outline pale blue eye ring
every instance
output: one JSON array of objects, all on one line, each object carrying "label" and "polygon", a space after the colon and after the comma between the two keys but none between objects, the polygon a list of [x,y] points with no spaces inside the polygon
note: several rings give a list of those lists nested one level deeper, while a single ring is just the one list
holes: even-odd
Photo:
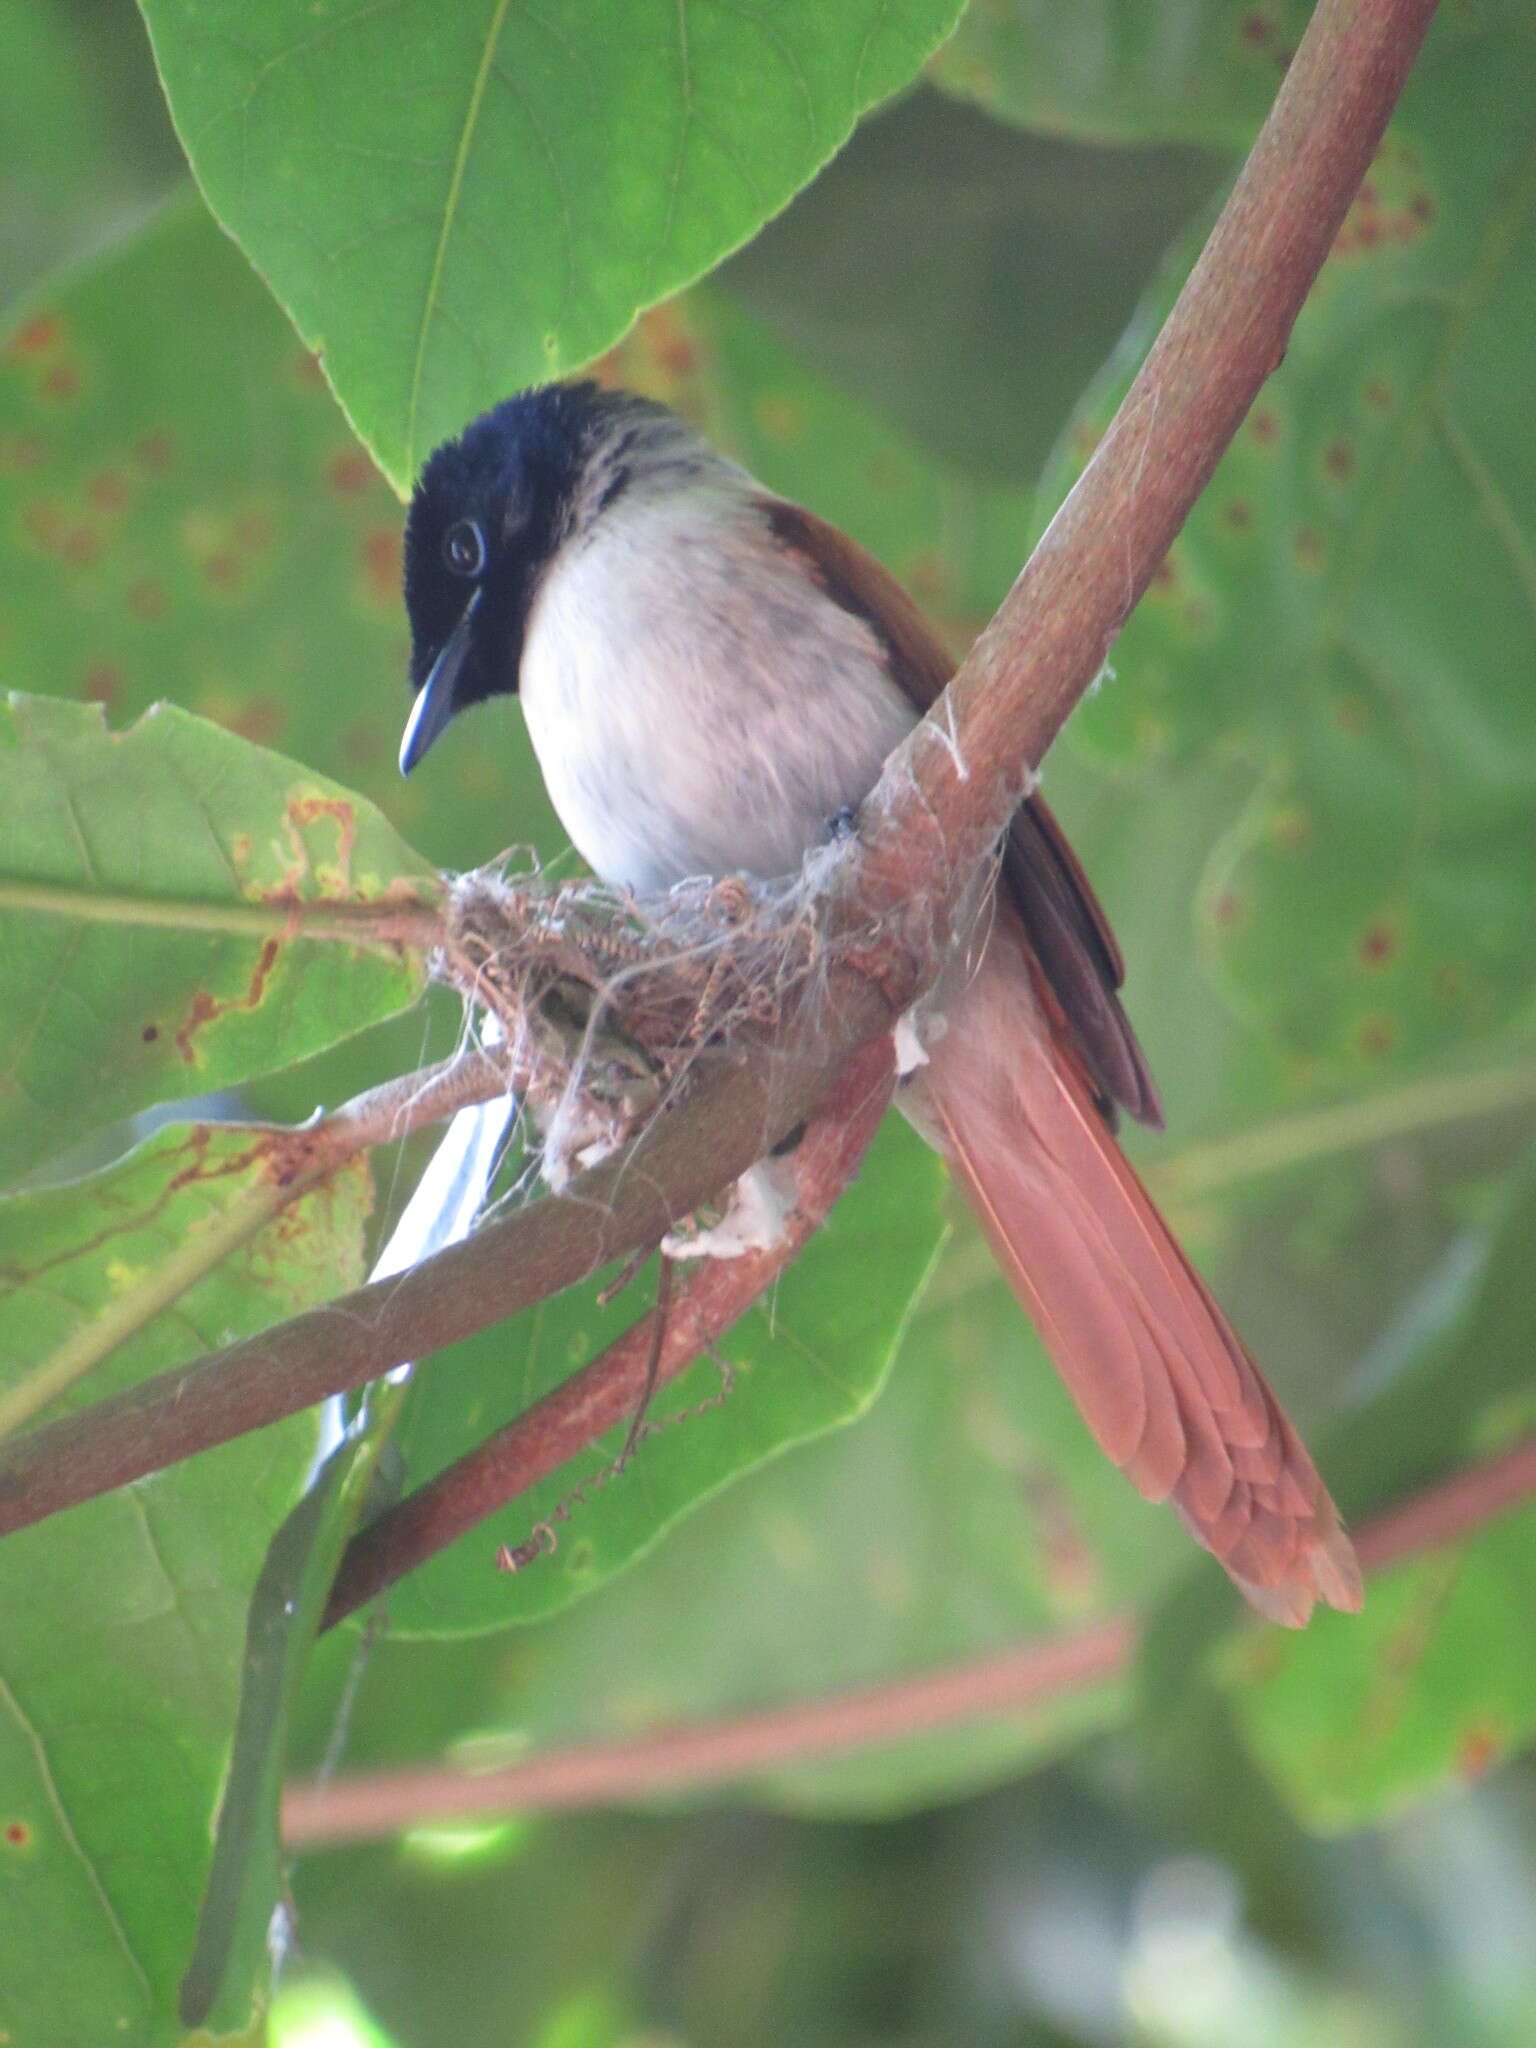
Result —
[{"label": "pale blue eye ring", "polygon": [[468,578],[477,577],[484,570],[486,555],[484,536],[478,523],[472,519],[463,519],[454,523],[445,533],[443,545],[443,557],[446,565],[454,574]]}]

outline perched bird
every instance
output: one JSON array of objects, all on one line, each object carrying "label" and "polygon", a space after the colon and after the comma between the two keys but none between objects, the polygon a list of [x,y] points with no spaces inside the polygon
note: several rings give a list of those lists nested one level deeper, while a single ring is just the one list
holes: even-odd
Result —
[{"label": "perched bird", "polygon": [[[409,773],[459,712],[497,694],[517,693],[551,799],[574,846],[601,878],[642,895],[706,874],[785,875],[874,784],[886,756],[944,686],[953,666],[907,593],[867,552],[812,512],[775,496],[663,406],[589,383],[530,391],[496,406],[426,461],[407,518],[404,565],[415,696],[399,759]],[[1346,1610],[1360,1605],[1359,1567],[1328,1493],[1278,1401],[1165,1224],[1112,1135],[1114,1106],[1159,1124],[1157,1091],[1119,998],[1124,966],[1106,919],[1052,814],[1037,794],[1022,804],[1006,839],[990,933],[974,975],[946,1006],[947,1028],[903,1087],[903,1105],[943,1152],[1095,1438],[1149,1498],[1167,1498],[1260,1611],[1299,1626],[1319,1598]]]}]

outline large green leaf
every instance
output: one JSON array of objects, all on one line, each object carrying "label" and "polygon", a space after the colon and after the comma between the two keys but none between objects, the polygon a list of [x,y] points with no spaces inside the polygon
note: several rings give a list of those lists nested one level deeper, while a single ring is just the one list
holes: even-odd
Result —
[{"label": "large green leaf", "polygon": [[0,708],[0,778],[6,811],[0,853],[0,1052],[7,1108],[0,1144],[0,1173],[13,1174],[56,1152],[84,1132],[161,1098],[199,1094],[300,1058],[413,1001],[424,979],[420,958],[289,933],[285,903],[356,905],[429,900],[436,879],[370,805],[322,777],[169,706],[122,732],[109,731],[99,707],[16,695]]},{"label": "large green leaf", "polygon": [[[304,1491],[322,1433],[315,1417],[297,1417],[8,1538],[0,1550],[0,1809],[7,1823],[0,1867],[7,1935],[0,1958],[0,2022],[19,2048],[101,2040],[148,2048],[181,2040],[176,1991],[191,1952],[232,1745],[250,1598],[273,1530]],[[109,1172],[60,1188],[0,1201],[0,1375],[10,1388],[49,1346],[88,1328],[159,1264],[209,1229],[255,1171],[249,1130],[167,1129]],[[118,1347],[85,1392],[113,1391],[329,1297],[359,1278],[369,1181],[360,1163],[292,1207]],[[258,1928],[225,1984],[220,2027],[245,2039],[264,2001],[266,1960]]]},{"label": "large green leaf", "polygon": [[[1536,698],[1528,687],[1536,655],[1536,445],[1530,437],[1522,338],[1536,318],[1536,26],[1472,29],[1454,18],[1437,30],[1292,338],[1288,352],[1113,653],[1115,679],[1081,710],[1073,731],[1108,762],[1145,764],[1214,745],[1246,747],[1267,778],[1211,867],[1201,911],[1208,956],[1230,999],[1285,1046],[1293,1085],[1369,1087],[1382,1074],[1530,1017],[1533,987],[1530,903],[1536,888]],[[1119,368],[1067,437],[1072,465],[1081,460],[1126,374]]]},{"label": "large green leaf", "polygon": [[1529,1742],[1536,1731],[1536,1658],[1527,1621],[1536,1597],[1536,1511],[1528,1508],[1481,1531],[1476,1538],[1427,1555],[1374,1580],[1366,1612],[1355,1630],[1326,1627],[1294,1643],[1278,1640],[1237,1644],[1223,1661],[1222,1674],[1234,1693],[1240,1722],[1255,1752],[1311,1827],[1343,1831],[1378,1822],[1412,1802],[1474,1780]]},{"label": "large green leaf", "polygon": [[387,473],[404,490],[432,445],[511,389],[576,368],[623,333],[638,311],[698,276],[781,207],[845,139],[863,110],[910,80],[958,15],[956,0],[780,0],[757,12],[678,6],[667,0],[561,0],[537,16],[498,0],[446,8],[421,0],[358,9],[346,0],[276,0],[254,11],[231,0],[143,0],[177,127],[208,199],[323,358],[344,407]]},{"label": "large green leaf", "polygon": [[[659,1726],[759,1710],[901,1678],[1095,1621],[1150,1596],[1190,1555],[1172,1518],[1141,1500],[1095,1448],[972,1227],[963,1224],[905,1332],[887,1386],[854,1427],[825,1429],[837,1389],[827,1387],[822,1436],[766,1463],[773,1437],[807,1407],[806,1359],[792,1344],[764,1357],[761,1330],[743,1324],[720,1347],[740,1371],[728,1403],[645,1442],[626,1475],[586,1500],[558,1530],[560,1548],[510,1584],[491,1569],[494,1541],[526,1534],[531,1505],[502,1516],[391,1596],[390,1612],[423,1633],[377,1645],[349,1724],[348,1758],[357,1765],[446,1752],[468,1765],[582,1739],[621,1739]],[[1124,1687],[1110,1681],[1024,1713],[887,1743],[867,1754],[776,1771],[758,1780],[758,1794],[799,1811],[889,1813],[972,1790],[1070,1746],[1123,1712]],[[835,1214],[820,1263],[808,1258],[786,1279],[776,1314],[791,1334],[836,1329],[851,1279],[885,1272],[887,1254],[841,1236]],[[702,1478],[727,1469],[734,1436],[751,1447],[748,1469],[607,1585],[616,1534],[650,1528],[680,1470]],[[441,1402],[459,1386],[481,1420],[496,1399],[489,1356],[451,1363]],[[537,1615],[509,1641],[425,1641],[460,1611],[483,1624]],[[865,1370],[870,1361],[841,1340],[827,1371]],[[885,1163],[911,1169],[911,1139],[900,1138]],[[713,1395],[719,1382],[700,1368],[695,1392]]]}]

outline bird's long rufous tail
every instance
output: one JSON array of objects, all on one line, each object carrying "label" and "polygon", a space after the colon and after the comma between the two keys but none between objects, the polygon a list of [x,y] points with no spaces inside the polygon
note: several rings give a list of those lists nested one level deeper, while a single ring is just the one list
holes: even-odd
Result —
[{"label": "bird's long rufous tail", "polygon": [[947,1029],[909,1084],[915,1120],[941,1144],[999,1259],[1096,1440],[1147,1497],[1171,1500],[1192,1534],[1215,1555],[1252,1605],[1274,1621],[1301,1626],[1318,1599],[1351,1612],[1361,1604],[1361,1579],[1354,1551],[1308,1453],[1268,1385],[1171,1233],[1113,1136],[1073,1053],[1049,1022],[1018,923],[1003,910],[974,979],[949,1007]]}]

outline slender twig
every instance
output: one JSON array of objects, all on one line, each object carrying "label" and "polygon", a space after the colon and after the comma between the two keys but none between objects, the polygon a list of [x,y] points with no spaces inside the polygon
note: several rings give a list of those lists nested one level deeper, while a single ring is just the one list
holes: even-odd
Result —
[{"label": "slender twig", "polygon": [[[615,1475],[627,1467],[644,1433],[647,1413],[659,1385],[672,1294],[674,1261],[664,1251],[660,1256],[655,1304],[651,1316],[651,1329],[644,1373],[639,1396],[630,1419],[625,1439],[613,1468]],[[887,1102],[882,1098],[879,1108],[882,1114]]]},{"label": "slender twig", "polygon": [[400,1139],[469,1105],[517,1087],[519,1075],[506,1059],[471,1049],[435,1065],[379,1084],[301,1129],[253,1129],[244,1186],[205,1226],[114,1296],[106,1308],[80,1323],[55,1350],[0,1395],[0,1440],[18,1430],[277,1217],[365,1149]]},{"label": "slender twig", "polygon": [[1145,1170],[1147,1181],[1161,1197],[1178,1200],[1269,1175],[1333,1155],[1382,1145],[1396,1138],[1420,1136],[1445,1125],[1484,1118],[1536,1109],[1536,1062],[1512,1067],[1426,1078],[1349,1100],[1282,1116],[1228,1136],[1174,1150]]},{"label": "slender twig", "polygon": [[505,1049],[467,1048],[449,1058],[369,1088],[306,1127],[273,1133],[270,1142],[272,1180],[285,1189],[313,1187],[362,1150],[400,1140],[467,1107],[522,1088],[525,1070],[509,1057]]},{"label": "slender twig", "polygon": [[751,1306],[816,1231],[852,1176],[888,1104],[892,1075],[888,1044],[870,1045],[848,1065],[824,1114],[812,1122],[794,1152],[797,1200],[774,1247],[735,1258],[706,1260],[683,1287],[620,1336],[601,1355],[431,1481],[387,1511],[354,1538],[343,1558],[323,1626],[331,1625],[563,1465],[635,1410],[650,1375],[658,1386],[676,1377]]},{"label": "slender twig", "polygon": [[[687,1790],[913,1737],[940,1726],[1039,1708],[1125,1674],[1140,1648],[1136,1623],[1128,1614],[1116,1614],[1076,1631],[884,1685],[614,1742],[596,1741],[538,1755],[500,1770],[473,1775],[441,1766],[351,1775],[322,1784],[291,1784],[284,1795],[283,1828],[288,1845],[298,1848],[390,1835],[412,1825],[544,1808],[628,1802],[662,1790]],[[1362,1563],[1371,1573],[1468,1534],[1536,1494],[1535,1436],[1505,1454],[1428,1489],[1362,1527],[1354,1540]]]},{"label": "slender twig", "polygon": [[576,1745],[474,1776],[438,1766],[336,1777],[327,1784],[290,1784],[283,1799],[282,1827],[287,1845],[302,1848],[391,1835],[414,1825],[541,1808],[620,1803],[670,1789],[692,1788],[890,1742],[991,1713],[1015,1713],[1115,1676],[1127,1667],[1136,1648],[1135,1624],[1126,1616],[1113,1616],[1091,1627],[916,1677],[713,1723],[693,1724],[623,1741]]},{"label": "slender twig", "polygon": [[[737,1067],[730,1086],[701,1090],[681,1119],[660,1118],[631,1155],[388,1284],[361,1292],[21,1442],[0,1475],[0,1530],[11,1528],[437,1349],[579,1278],[658,1233],[727,1183],[816,1104],[838,1067],[934,977],[972,888],[1031,773],[1103,659],[1286,344],[1294,321],[1376,147],[1434,9],[1434,0],[1319,0],[1272,110],[1199,261],[1089,465],[947,691],[891,760],[861,815],[861,832],[830,868],[823,901],[831,931],[878,934],[863,961],[830,968],[827,999],[812,1017],[795,1010]],[[761,1077],[768,1048],[774,1056],[772,1107]]]}]

